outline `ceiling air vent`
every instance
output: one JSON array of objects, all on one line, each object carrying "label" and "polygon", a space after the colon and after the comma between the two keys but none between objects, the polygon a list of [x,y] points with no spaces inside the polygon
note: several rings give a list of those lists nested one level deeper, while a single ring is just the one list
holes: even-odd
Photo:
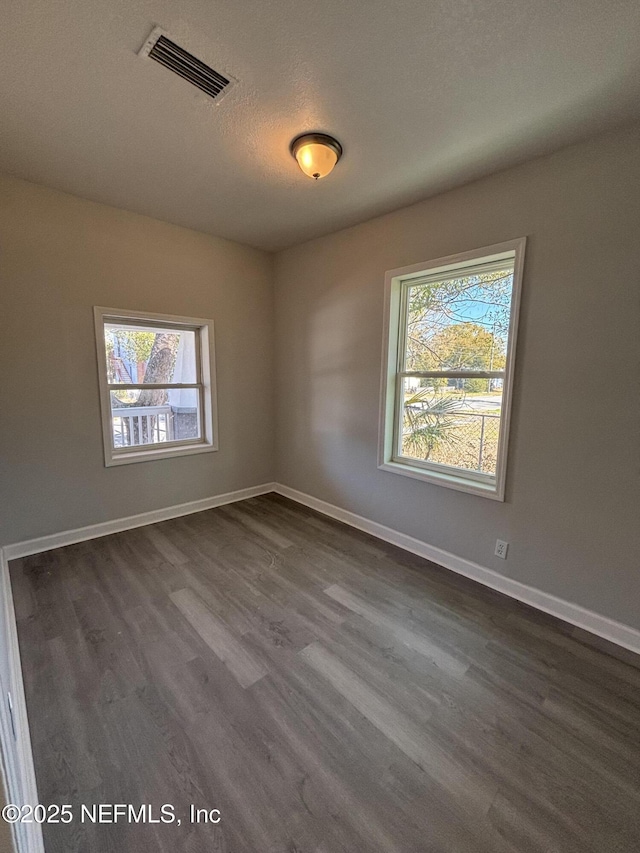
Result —
[{"label": "ceiling air vent", "polygon": [[217,103],[236,81],[229,75],[220,73],[211,68],[167,37],[163,30],[155,27],[145,42],[138,55],[150,58],[163,65],[198,88]]}]

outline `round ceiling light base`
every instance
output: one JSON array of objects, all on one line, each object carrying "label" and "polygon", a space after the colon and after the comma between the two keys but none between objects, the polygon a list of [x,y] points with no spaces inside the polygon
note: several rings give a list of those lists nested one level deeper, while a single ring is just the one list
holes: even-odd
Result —
[{"label": "round ceiling light base", "polygon": [[331,172],[341,157],[343,152],[341,144],[334,138],[326,134],[318,133],[306,133],[298,136],[290,143],[290,151],[303,173],[315,180],[326,176]]}]

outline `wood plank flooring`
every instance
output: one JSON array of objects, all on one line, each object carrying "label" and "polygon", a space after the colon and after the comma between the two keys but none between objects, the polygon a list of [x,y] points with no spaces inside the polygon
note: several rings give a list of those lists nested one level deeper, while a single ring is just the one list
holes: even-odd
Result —
[{"label": "wood plank flooring", "polygon": [[[46,853],[146,853],[212,853],[636,853],[640,848],[640,670],[590,645],[585,634],[429,563],[275,495],[267,496],[14,561],[10,563],[40,802],[73,805],[73,823],[44,825]],[[92,823],[81,819],[81,806],[103,803],[149,804],[156,820],[162,804],[171,804],[182,823]],[[190,806],[221,810],[220,824],[190,822]]]}]

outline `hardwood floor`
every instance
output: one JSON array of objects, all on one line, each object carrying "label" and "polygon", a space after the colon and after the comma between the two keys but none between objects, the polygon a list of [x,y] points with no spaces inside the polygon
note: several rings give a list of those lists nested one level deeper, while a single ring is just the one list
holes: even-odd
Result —
[{"label": "hardwood floor", "polygon": [[[640,849],[640,670],[591,646],[565,624],[278,496],[270,495],[18,560],[10,564],[40,802],[73,805],[74,821],[43,826],[47,853],[177,851],[187,853],[437,853],[635,853]],[[100,803],[151,804],[156,820],[162,804],[172,804],[182,823],[90,823],[80,806]],[[221,811],[220,825],[190,823],[189,805]]]}]

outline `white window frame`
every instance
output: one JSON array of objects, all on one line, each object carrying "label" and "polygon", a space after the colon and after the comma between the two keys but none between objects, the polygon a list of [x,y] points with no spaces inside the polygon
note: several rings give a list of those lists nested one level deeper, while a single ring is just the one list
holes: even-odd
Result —
[{"label": "white window frame", "polygon": [[[218,450],[217,403],[213,320],[193,318],[121,309],[114,309],[95,306],[94,319],[104,454],[104,463],[106,467],[189,455]],[[151,327],[189,330],[196,332],[196,356],[197,374],[195,383],[167,383],[160,386],[149,384],[119,384],[109,383],[104,331],[105,324],[112,322],[138,323]],[[114,447],[110,391],[124,388],[151,389],[155,387],[196,388],[199,394],[200,438],[177,440],[161,444]]]},{"label": "white window frame", "polygon": [[[510,428],[517,334],[526,239],[525,237],[486,247],[389,271],[385,275],[385,305],[383,355],[380,406],[378,468],[387,471],[504,502],[509,433]],[[500,433],[495,477],[481,473],[433,462],[400,458],[395,449],[398,438],[400,395],[402,384],[404,345],[406,321],[406,291],[413,281],[432,275],[444,275],[453,271],[461,273],[479,264],[506,260],[513,261],[514,269],[509,328],[504,375]],[[456,371],[453,375],[465,378],[491,378],[491,371]],[[422,372],[412,372],[419,377]]]}]

